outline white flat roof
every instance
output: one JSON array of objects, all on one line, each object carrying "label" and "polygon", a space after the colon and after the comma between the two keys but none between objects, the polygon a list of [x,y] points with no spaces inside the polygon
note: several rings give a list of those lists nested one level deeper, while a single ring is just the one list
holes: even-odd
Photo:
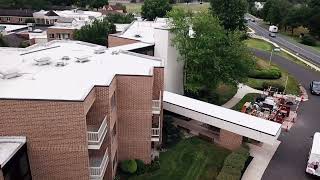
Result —
[{"label": "white flat roof", "polygon": [[263,133],[274,136],[277,136],[281,128],[281,124],[270,121],[253,116],[243,113],[232,110],[219,106],[208,103],[177,94],[165,91],[163,95],[163,99],[165,103],[169,103],[178,106],[212,117],[229,122],[230,123],[234,124],[254,130]]},{"label": "white flat roof", "polygon": [[[11,71],[17,69],[22,76],[10,79],[0,79],[0,98],[7,99],[35,99],[58,100],[84,100],[90,91],[95,85],[108,86],[116,74],[131,75],[152,75],[152,71],[153,67],[161,66],[161,61],[153,57],[129,53],[122,52],[114,54],[113,51],[121,49],[121,47],[106,49],[105,53],[101,54],[95,54],[94,51],[105,47],[97,45],[76,41],[52,41],[45,44],[32,46],[24,49],[10,48],[0,48],[0,71]],[[35,65],[36,59],[50,57],[52,64],[41,66]],[[66,61],[67,65],[62,67],[56,67],[55,63],[62,62],[61,58],[66,55],[71,59]],[[81,63],[77,63],[76,60],[82,57],[88,57],[89,62]]]},{"label": "white flat roof", "polygon": [[[154,30],[158,28],[162,28],[167,29],[168,27],[167,18],[158,18],[154,21],[138,21],[140,20],[135,21],[120,34],[118,36],[120,37],[137,40],[144,42],[150,43],[154,43]],[[140,37],[136,36],[139,35]]]},{"label": "white flat roof", "polygon": [[15,137],[9,136],[0,136],[0,168],[4,166],[13,156],[22,146],[26,141],[26,137],[21,137],[13,136]]},{"label": "white flat roof", "polygon": [[28,27],[25,25],[19,25],[5,24],[0,24],[0,26],[5,26],[6,27],[5,30],[6,32],[10,32],[26,28]]}]

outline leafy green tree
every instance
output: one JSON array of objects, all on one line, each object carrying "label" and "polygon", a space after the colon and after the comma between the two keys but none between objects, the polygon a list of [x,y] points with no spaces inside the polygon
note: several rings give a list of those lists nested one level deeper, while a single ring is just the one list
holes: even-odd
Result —
[{"label": "leafy green tree", "polygon": [[134,15],[130,13],[128,14],[123,14],[113,13],[115,14],[110,14],[106,16],[106,19],[111,22],[113,23],[124,24],[128,24],[135,20]]},{"label": "leafy green tree", "polygon": [[265,5],[263,9],[263,17],[265,21],[268,21],[272,24],[278,25],[280,26],[284,24],[286,22],[284,21],[288,13],[288,9],[292,6],[291,5],[287,0],[268,0]]},{"label": "leafy green tree", "polygon": [[211,9],[213,12],[213,14],[218,16],[218,17],[225,29],[233,31],[236,30],[244,30],[245,28],[245,23],[244,16],[247,11],[247,9],[248,5],[247,0],[210,0]]},{"label": "leafy green tree", "polygon": [[181,59],[184,63],[184,70],[185,78],[184,83],[185,91],[189,94],[195,95],[204,94],[216,88],[220,82],[234,84],[245,79],[250,71],[253,69],[254,62],[249,51],[241,39],[242,34],[238,31],[230,32],[226,33],[224,29],[220,24],[219,19],[207,11],[201,12],[194,14],[190,17],[188,15],[183,9],[174,9],[168,14],[172,19],[171,26],[171,30],[174,34],[173,43],[181,55]]},{"label": "leafy green tree", "polygon": [[8,45],[6,41],[4,39],[1,33],[0,34],[0,47],[8,47]]},{"label": "leafy green tree", "polygon": [[149,20],[153,20],[157,17],[162,17],[166,16],[167,12],[171,10],[172,8],[168,0],[145,0],[144,3],[141,8],[141,12],[142,18]]},{"label": "leafy green tree", "polygon": [[91,0],[90,5],[91,8],[94,8],[98,10],[98,8],[103,7],[103,6],[108,4],[108,0]]},{"label": "leafy green tree", "polygon": [[307,26],[311,33],[312,34],[316,36],[320,37],[320,1],[318,0],[310,0],[308,3],[309,10],[309,14],[307,22]]},{"label": "leafy green tree", "polygon": [[294,29],[298,27],[303,25],[304,19],[305,18],[303,10],[301,7],[296,7],[294,6],[290,8],[288,13],[284,21],[284,23],[285,27],[289,26],[291,28],[291,32],[292,34],[294,33]]},{"label": "leafy green tree", "polygon": [[74,37],[77,40],[83,41],[96,44],[103,45],[107,45],[107,38],[109,34],[117,32],[114,24],[106,19],[102,20],[95,20],[92,24],[83,26],[81,29],[76,31]]}]

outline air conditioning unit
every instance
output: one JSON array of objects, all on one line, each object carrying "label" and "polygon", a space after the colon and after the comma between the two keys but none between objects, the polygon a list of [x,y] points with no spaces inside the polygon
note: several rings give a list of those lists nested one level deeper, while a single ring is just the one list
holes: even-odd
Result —
[{"label": "air conditioning unit", "polygon": [[114,52],[113,50],[111,54],[114,55],[118,55],[120,52],[120,50],[114,50]]},{"label": "air conditioning unit", "polygon": [[82,56],[84,57],[75,58],[77,59],[76,62],[80,63],[84,63],[90,61],[89,56]]},{"label": "air conditioning unit", "polygon": [[64,56],[60,59],[63,60],[67,60],[65,61],[70,60],[70,57],[68,56]]},{"label": "air conditioning unit", "polygon": [[23,74],[19,73],[19,70],[15,68],[10,68],[12,69],[1,70],[0,68],[0,77],[3,79],[10,79],[21,76]]},{"label": "air conditioning unit", "polygon": [[67,65],[69,63],[62,62],[64,61],[60,61],[58,62],[57,62],[55,66],[58,67],[62,67]]},{"label": "air conditioning unit", "polygon": [[41,66],[45,65],[49,65],[51,62],[51,58],[49,57],[41,57],[43,58],[35,59],[36,63],[36,65]]},{"label": "air conditioning unit", "polygon": [[96,49],[94,50],[94,54],[101,54],[105,53],[105,48],[101,47],[102,48]]}]

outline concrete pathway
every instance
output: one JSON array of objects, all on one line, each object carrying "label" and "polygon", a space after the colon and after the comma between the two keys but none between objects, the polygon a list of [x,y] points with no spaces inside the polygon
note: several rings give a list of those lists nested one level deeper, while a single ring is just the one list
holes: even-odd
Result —
[{"label": "concrete pathway", "polygon": [[252,145],[254,144],[248,144],[250,148],[250,154],[253,158],[254,157],[244,173],[242,179],[240,180],[260,180],[262,177],[268,165],[277,149],[280,144],[280,141],[276,141],[273,145],[266,144],[262,144],[262,146]]},{"label": "concrete pathway", "polygon": [[250,87],[246,85],[240,83],[238,86],[238,88],[237,92],[233,98],[228,101],[228,102],[223,105],[222,106],[222,107],[229,108],[229,109],[236,105],[246,94],[253,93],[258,93],[262,94],[263,92],[264,91],[257,90]]}]

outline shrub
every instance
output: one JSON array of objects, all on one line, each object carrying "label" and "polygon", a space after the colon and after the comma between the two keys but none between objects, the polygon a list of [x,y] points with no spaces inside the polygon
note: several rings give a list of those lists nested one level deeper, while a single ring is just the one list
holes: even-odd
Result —
[{"label": "shrub", "polygon": [[160,169],[160,161],[157,159],[156,159],[153,161],[152,162],[149,166],[148,164],[147,170],[149,173],[153,172],[159,169]]},{"label": "shrub", "polygon": [[249,74],[250,79],[251,78],[260,79],[277,79],[281,78],[281,71],[277,68],[269,68],[271,69],[255,70]]},{"label": "shrub", "polygon": [[233,175],[225,173],[226,172],[220,172],[218,176],[217,175],[217,180],[239,180],[240,177],[238,176]]},{"label": "shrub", "polygon": [[309,35],[306,35],[302,37],[301,42],[303,44],[311,46],[315,46],[316,44],[316,39],[313,37]]},{"label": "shrub", "polygon": [[278,89],[279,92],[283,92],[285,88],[282,84],[271,82],[263,82],[262,87],[262,89],[267,89],[271,86],[277,88],[278,88]]},{"label": "shrub", "polygon": [[121,170],[125,173],[134,174],[137,170],[137,164],[135,160],[125,160],[121,162]]},{"label": "shrub", "polygon": [[139,175],[144,174],[146,171],[146,166],[142,160],[138,159],[135,160],[137,164],[137,169],[136,174]]}]

